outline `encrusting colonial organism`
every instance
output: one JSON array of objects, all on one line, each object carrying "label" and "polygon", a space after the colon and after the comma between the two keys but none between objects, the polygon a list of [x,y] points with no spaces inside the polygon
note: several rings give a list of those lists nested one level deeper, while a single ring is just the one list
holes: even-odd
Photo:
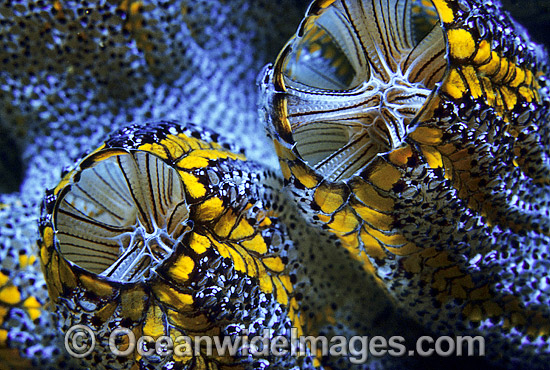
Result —
[{"label": "encrusting colonial organism", "polygon": [[[264,330],[269,330],[268,341],[277,336],[291,337],[291,328],[302,331],[292,284],[292,272],[286,265],[289,261],[291,244],[286,228],[276,217],[283,207],[269,183],[273,175],[236,154],[231,145],[218,139],[218,135],[191,125],[182,126],[171,122],[151,122],[144,125],[134,125],[115,133],[99,148],[81,160],[46,197],[40,222],[41,234],[40,254],[50,297],[58,310],[63,332],[75,325],[88,325],[95,334],[97,346],[84,360],[93,368],[131,368],[137,362],[142,367],[210,369],[231,368],[239,364],[252,368],[307,368],[313,366],[305,351],[303,356],[277,356],[267,353],[263,356],[248,354],[244,348],[244,337],[265,336]],[[163,335],[172,339],[174,347],[166,349],[166,354],[155,352],[155,342],[144,344],[153,350],[153,355],[142,356],[136,351],[125,358],[109,352],[109,340],[112,330],[117,327],[132,330],[137,337],[146,336],[156,339]],[[235,353],[208,353],[206,347],[194,343],[195,336],[226,337],[237,345]]]},{"label": "encrusting colonial organism", "polygon": [[295,37],[291,39],[263,78],[264,110],[286,183],[307,220],[336,234],[351,253],[363,261],[365,270],[373,272],[394,299],[425,325],[441,335],[484,335],[487,356],[498,364],[544,367],[550,358],[550,306],[548,283],[548,250],[550,243],[549,189],[549,100],[547,82],[547,55],[495,2],[439,0],[429,1],[338,1],[313,1]]}]

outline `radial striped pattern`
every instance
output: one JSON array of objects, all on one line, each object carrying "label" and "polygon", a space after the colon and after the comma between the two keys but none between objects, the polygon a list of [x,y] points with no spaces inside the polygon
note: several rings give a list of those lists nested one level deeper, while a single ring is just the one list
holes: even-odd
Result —
[{"label": "radial striped pattern", "polygon": [[[321,175],[332,182],[347,179],[370,163],[378,154],[388,152],[400,146],[414,127],[414,119],[444,74],[446,66],[443,31],[436,20],[427,13],[434,10],[415,3],[415,18],[413,18],[413,1],[338,1],[316,12],[313,5],[297,37],[292,40],[278,63],[284,76],[285,89],[288,95],[283,121],[288,120],[300,155]],[[431,29],[424,35],[419,28]]]},{"label": "radial striped pattern", "polygon": [[150,268],[158,264],[172,252],[174,245],[183,234],[184,224],[188,217],[188,212],[183,185],[175,170],[150,153],[141,152],[116,155],[96,163],[79,173],[79,179],[64,196],[59,206],[56,222],[56,233],[60,243],[59,248],[65,258],[85,269],[98,274],[122,281],[133,281],[147,275]]}]

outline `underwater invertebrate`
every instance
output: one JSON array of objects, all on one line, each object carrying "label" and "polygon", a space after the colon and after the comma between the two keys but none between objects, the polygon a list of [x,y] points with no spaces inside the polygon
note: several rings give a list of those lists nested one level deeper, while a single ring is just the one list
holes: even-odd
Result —
[{"label": "underwater invertebrate", "polygon": [[[477,332],[487,334],[487,348],[505,353],[503,364],[546,364],[546,281],[541,273],[546,265],[544,172],[533,158],[547,146],[544,121],[547,107],[545,74],[528,74],[544,67],[544,54],[492,1],[414,1],[408,2],[412,11],[409,41],[389,50],[396,63],[375,69],[360,54],[350,60],[331,36],[353,42],[344,49],[357,47],[357,40],[333,28],[346,19],[333,11],[332,1],[316,1],[298,47],[306,52],[279,58],[290,63],[275,76],[292,79],[285,94],[273,93],[274,121],[289,108],[307,109],[306,99],[317,89],[334,96],[370,77],[372,90],[391,87],[382,100],[385,124],[371,111],[356,120],[352,134],[371,149],[356,165],[338,173],[330,159],[317,166],[324,172],[319,177],[298,159],[304,153],[310,163],[321,163],[346,144],[346,132],[336,125],[340,117],[323,115],[324,121],[307,123],[333,136],[332,145],[315,147],[316,136],[303,129],[294,137],[279,129],[280,154],[291,157],[292,140],[297,142],[298,157],[283,159],[284,173],[292,173],[289,195],[300,197],[298,205],[317,224],[327,223],[342,241],[306,226],[296,209],[282,201],[276,215],[292,242],[286,267],[295,272],[294,297],[301,297],[300,322],[306,334],[334,336],[402,334],[404,327],[412,339],[426,333],[406,316],[409,311],[437,333]],[[11,1],[0,4],[1,43],[0,100],[1,129],[17,140],[21,151],[4,162],[6,146],[0,147],[0,168],[25,163],[25,178],[6,189],[13,194],[0,194],[0,366],[76,367],[68,358],[58,331],[56,314],[47,309],[45,283],[38,262],[33,262],[37,209],[45,187],[53,187],[60,170],[83,151],[103,141],[104,135],[131,122],[188,118],[221,133],[245,147],[249,157],[270,164],[275,157],[261,132],[256,114],[256,75],[293,30],[306,6],[304,1],[131,1]],[[77,262],[96,272],[62,269],[70,284],[66,291],[76,305],[61,311],[72,320],[89,320],[97,296],[77,277],[103,274],[91,259]],[[179,255],[182,247],[167,252],[154,240],[185,239],[190,231],[173,229],[169,234],[137,243],[143,268],[135,270],[110,269],[111,278],[126,287],[143,280],[129,273],[163,269],[147,256]],[[133,149],[119,155],[121,166],[104,158],[67,176],[90,174],[96,169],[148,163],[171,172],[154,153]],[[369,358],[369,363],[352,366],[347,358],[317,358],[331,369],[416,366],[406,359]],[[390,301],[367,273],[359,269],[361,263],[377,273],[406,306]],[[421,118],[395,101],[429,112],[427,101],[439,106],[434,117]],[[475,49],[491,52],[491,60],[481,60],[479,50],[461,60],[452,51],[468,53],[471,34]],[[136,322],[125,314],[138,315],[139,308],[110,315],[114,323]],[[344,233],[358,208],[361,232]],[[392,36],[406,35],[383,8]],[[427,65],[433,70],[442,63],[447,69],[435,78],[419,69]],[[490,205],[517,204],[516,214],[500,209],[492,215]],[[138,235],[117,238],[122,246],[147,234],[146,223]],[[290,93],[304,81],[315,88],[300,96]],[[368,167],[367,181],[352,180],[359,166]],[[107,364],[113,359],[98,351],[89,361]],[[55,264],[48,265],[49,279],[58,289],[62,280],[51,273]],[[251,172],[247,161],[233,161],[238,171]],[[400,60],[411,46],[417,49],[416,59]],[[442,56],[424,65],[425,57],[437,49]],[[493,297],[487,301],[487,291],[470,286],[486,282]],[[524,117],[526,100],[533,93],[532,102],[526,107],[539,111]],[[525,119],[530,127],[522,131],[509,128]],[[388,186],[398,171],[402,177],[387,191],[375,185]],[[370,262],[360,257],[355,246],[366,247]],[[389,40],[387,33],[370,45],[378,48]],[[286,196],[282,191],[266,191],[258,182],[259,193]],[[120,133],[120,141],[129,140],[134,128]],[[387,72],[401,74],[393,87]],[[474,281],[454,274],[456,265]],[[376,121],[364,136],[360,125]],[[457,153],[446,152],[450,142],[457,144]],[[74,187],[60,203],[78,194]],[[125,215],[126,222],[141,220],[138,216]],[[64,251],[68,256],[73,252],[65,239]],[[160,284],[157,289],[167,291],[174,285]],[[311,190],[303,186],[324,179]],[[522,224],[507,224],[503,220],[522,220]],[[441,253],[442,246],[450,249],[450,256]],[[348,109],[350,121],[358,110]],[[66,229],[72,218],[62,218]],[[121,294],[112,303],[122,305]],[[476,91],[476,77],[483,88]],[[367,55],[376,58],[372,47]]]},{"label": "underwater invertebrate", "polygon": [[[137,362],[142,366],[193,368],[224,368],[238,365],[257,368],[265,367],[286,369],[298,365],[302,368],[314,367],[308,355],[253,357],[235,337],[265,335],[263,330],[269,329],[269,337],[284,336],[290,338],[291,328],[301,329],[291,280],[293,274],[286,265],[292,257],[286,227],[276,218],[280,206],[268,187],[270,174],[231,151],[235,148],[220,140],[217,134],[191,125],[182,126],[169,122],[152,122],[145,125],[134,125],[114,133],[102,146],[81,160],[46,197],[41,222],[40,256],[50,296],[59,313],[62,330],[67,331],[72,325],[83,324],[95,329],[98,343],[97,351],[84,358],[87,365],[103,368],[129,368]],[[114,327],[124,327],[138,334],[156,338],[165,335],[176,341],[179,336],[211,336],[230,337],[239,347],[238,353],[208,352],[204,347],[201,353],[143,356],[138,353],[123,359],[109,352],[108,338]]]},{"label": "underwater invertebrate", "polygon": [[527,364],[545,368],[550,352],[549,332],[548,253],[550,224],[548,187],[549,101],[546,76],[547,56],[495,2],[438,0],[430,1],[338,1],[313,1],[295,37],[291,39],[264,77],[265,113],[285,179],[305,217],[338,235],[344,246],[363,261],[365,270],[372,271],[390,294],[425,325],[442,334],[478,333],[486,336],[488,355],[501,365]]}]

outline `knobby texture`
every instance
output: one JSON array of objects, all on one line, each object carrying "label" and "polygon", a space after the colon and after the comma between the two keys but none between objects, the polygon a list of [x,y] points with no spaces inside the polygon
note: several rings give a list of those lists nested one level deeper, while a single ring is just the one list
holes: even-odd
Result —
[{"label": "knobby texture", "polygon": [[[494,1],[315,1],[300,25],[307,3],[299,1],[114,1],[85,2],[56,1],[7,2],[0,4],[0,126],[2,133],[0,198],[0,358],[10,367],[29,367],[32,363],[54,368],[82,366],[64,352],[61,331],[76,323],[92,324],[102,333],[119,321],[150,334],[198,330],[169,309],[176,306],[199,310],[219,331],[232,336],[232,325],[267,324],[286,335],[286,324],[301,328],[306,335],[404,335],[410,344],[421,334],[484,335],[492,366],[546,366],[548,354],[548,301],[547,286],[548,206],[547,185],[548,126],[547,55]],[[113,258],[113,243],[82,261],[79,246],[90,247],[89,237],[110,238],[94,226],[94,217],[113,209],[105,205],[74,221],[103,189],[95,187],[107,173],[114,182],[138,177],[136,189],[130,180],[108,203],[118,211],[143,207],[149,211],[125,214],[121,222],[99,218],[125,232],[137,222],[131,238],[116,236],[123,253]],[[214,158],[201,156],[175,167],[173,142],[138,126],[116,131],[132,122],[147,122],[155,128],[161,118],[181,121],[164,125],[206,143],[233,142],[246,149],[249,162],[230,144],[224,158],[235,161],[220,170]],[[249,367],[329,366],[333,368],[419,367],[443,363],[447,366],[470,364],[462,359],[372,358],[364,365],[351,365],[348,358],[316,358],[314,352],[299,360],[270,358],[242,363]],[[271,260],[265,274],[249,269],[265,256],[256,236],[278,227],[290,255],[282,254],[283,270]],[[223,207],[206,203],[220,225],[232,224],[239,236],[194,216],[193,209],[206,202],[199,193],[224,172],[228,173],[226,194],[208,193],[207,199],[220,199]],[[275,223],[239,228],[246,204],[236,200],[260,201]],[[127,148],[115,160],[99,156],[77,164],[76,172],[61,171],[85,152],[99,147],[113,131],[108,146]],[[149,367],[156,359],[130,358],[124,364],[101,352],[83,362],[90,366],[132,366],[133,361]],[[153,185],[151,167],[163,172],[171,184],[181,175],[184,186],[169,191],[158,181],[159,198],[142,189]],[[234,316],[227,318],[207,295],[217,290],[229,300]],[[41,224],[40,255],[36,249],[37,223],[44,189],[57,186],[62,173],[64,180],[46,198]],[[208,294],[197,294],[204,270],[217,277]],[[277,154],[288,185],[286,195],[273,171]],[[57,196],[68,201],[60,205],[55,239],[50,219]],[[282,49],[274,69],[257,79],[264,63],[273,61]],[[179,366],[204,366],[210,360],[176,360]],[[264,115],[257,114],[257,96],[261,87],[265,106]],[[182,241],[196,248],[189,258],[176,245]],[[175,227],[165,217],[200,221]],[[77,172],[86,173],[78,186],[66,187]],[[232,301],[229,291],[239,291],[249,302]],[[277,153],[263,134],[266,119]],[[236,244],[237,255],[222,246],[224,242]],[[43,261],[50,297],[38,262]],[[196,293],[181,294],[188,286],[199,287]],[[283,47],[300,23],[298,36]],[[148,271],[158,268],[161,284]],[[280,245],[265,237],[268,249]],[[165,204],[159,214],[152,210],[157,203]],[[262,310],[243,307],[263,302]],[[147,146],[133,139],[145,135]],[[139,284],[129,290],[116,284]],[[217,358],[216,365],[231,363]]]}]

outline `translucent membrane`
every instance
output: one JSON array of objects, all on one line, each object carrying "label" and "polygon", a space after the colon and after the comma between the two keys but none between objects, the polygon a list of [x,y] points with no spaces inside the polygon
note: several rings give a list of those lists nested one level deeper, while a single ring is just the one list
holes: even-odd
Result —
[{"label": "translucent membrane", "polygon": [[186,231],[185,223],[188,218],[188,209],[185,199],[184,186],[176,171],[154,155],[144,152],[135,152],[108,157],[81,171],[78,180],[62,198],[55,216],[56,235],[59,242],[59,250],[66,259],[91,272],[122,282],[132,282],[148,277],[152,270],[172,253],[175,246]]},{"label": "translucent membrane", "polygon": [[311,87],[316,89],[335,90],[349,89],[357,86],[369,77],[368,65],[363,57],[349,51],[357,50],[360,42],[345,17],[333,8],[329,8],[320,16],[315,18],[307,24],[304,34],[292,47],[292,52],[286,60],[284,71],[286,77],[298,84],[303,84],[304,88]]},{"label": "translucent membrane", "polygon": [[379,154],[389,152],[401,146],[409,133],[414,129],[414,119],[446,72],[446,45],[443,31],[439,24],[436,11],[430,1],[412,1],[394,0],[390,1],[338,1],[305,20],[302,36],[293,38],[290,51],[282,61],[284,80],[288,90],[287,115],[299,153],[308,164],[331,181],[340,181],[349,178],[366,166]]}]

